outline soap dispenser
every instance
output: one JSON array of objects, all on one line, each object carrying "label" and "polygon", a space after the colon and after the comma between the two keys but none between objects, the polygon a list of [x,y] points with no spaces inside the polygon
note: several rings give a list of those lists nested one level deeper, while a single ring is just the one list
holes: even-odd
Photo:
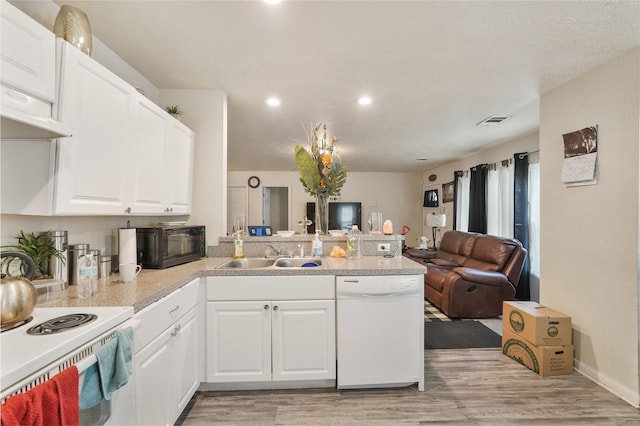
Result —
[{"label": "soap dispenser", "polygon": [[312,256],[317,257],[323,256],[322,255],[323,251],[323,247],[322,242],[320,239],[319,230],[316,230],[314,239],[312,242]]},{"label": "soap dispenser", "polygon": [[241,229],[237,231],[236,230],[235,237],[236,237],[234,243],[234,254],[233,258],[235,259],[239,259],[244,258],[243,242],[242,237],[242,231]]}]

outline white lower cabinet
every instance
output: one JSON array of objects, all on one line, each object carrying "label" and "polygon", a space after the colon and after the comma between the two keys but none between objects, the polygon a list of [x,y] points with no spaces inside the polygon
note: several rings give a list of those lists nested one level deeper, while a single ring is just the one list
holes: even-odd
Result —
[{"label": "white lower cabinet", "polygon": [[280,301],[272,302],[272,381],[280,381],[336,379],[335,315],[335,300],[308,300],[306,301]]},{"label": "white lower cabinet", "polygon": [[[282,277],[208,277],[207,286],[206,333],[206,382],[212,384],[283,383],[287,382],[332,383],[336,377],[335,314],[335,291],[333,285],[333,277]],[[252,296],[275,296],[258,300],[241,300]]]},{"label": "white lower cabinet", "polygon": [[309,300],[305,301],[263,301],[207,302],[207,382],[245,382],[313,380],[335,379],[335,302],[331,300]]},{"label": "white lower cabinet", "polygon": [[142,323],[136,334],[136,346],[135,365],[137,425],[173,425],[200,384],[198,369],[201,346],[198,328],[198,311],[199,279],[142,310],[139,315]]},{"label": "white lower cabinet", "polygon": [[207,338],[206,343],[207,363],[207,382],[242,382],[267,381],[271,380],[271,309],[270,302],[251,301],[239,302],[207,302]]},{"label": "white lower cabinet", "polygon": [[196,349],[200,347],[198,340],[198,327],[197,308],[193,308],[188,314],[181,318],[171,335],[170,350],[170,370],[173,374],[174,378],[173,382],[178,395],[173,401],[173,411],[170,424],[174,424],[178,416],[184,409],[199,386],[200,382],[198,374],[198,360]]},{"label": "white lower cabinet", "polygon": [[169,388],[171,384],[171,367],[169,349],[169,345],[171,330],[167,330],[159,336],[147,347],[135,356],[137,410],[138,424],[143,425],[163,425],[168,424],[170,409],[174,408],[169,403]]}]

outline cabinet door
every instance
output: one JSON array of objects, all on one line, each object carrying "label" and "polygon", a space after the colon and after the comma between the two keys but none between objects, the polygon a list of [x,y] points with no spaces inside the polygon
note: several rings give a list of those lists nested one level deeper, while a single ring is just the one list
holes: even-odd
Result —
[{"label": "cabinet door", "polygon": [[171,345],[171,365],[173,369],[174,379],[174,383],[172,387],[175,391],[175,398],[173,406],[173,413],[170,423],[174,424],[180,414],[184,409],[199,386],[198,371],[198,357],[199,349],[198,338],[197,308],[193,308],[176,323],[172,332]]},{"label": "cabinet door", "polygon": [[232,382],[255,382],[271,380],[271,306],[270,302],[252,301],[245,302],[207,302],[206,370],[207,382],[213,383]]},{"label": "cabinet door", "polygon": [[335,302],[331,300],[311,300],[307,301],[272,301],[272,337],[273,381],[336,379],[335,317]]},{"label": "cabinet door", "polygon": [[0,36],[2,54],[0,63],[2,71],[1,76],[2,83],[21,90],[30,95],[37,97],[50,103],[55,100],[55,35],[46,28],[31,18],[7,1],[1,1],[0,6],[1,11]]},{"label": "cabinet door", "polygon": [[71,128],[72,137],[58,139],[57,165],[54,213],[59,214],[126,214],[125,193],[126,159],[134,155],[129,145],[133,96],[135,89],[76,48],[65,42],[59,41],[62,56],[61,87],[59,118]]},{"label": "cabinet door", "polygon": [[189,214],[191,209],[193,171],[193,159],[195,138],[192,131],[175,119],[168,119],[167,134],[166,163],[164,172],[166,177],[166,203],[165,212],[171,214]]},{"label": "cabinet door", "polygon": [[175,408],[171,396],[174,391],[171,374],[177,366],[171,365],[170,341],[173,328],[169,328],[135,356],[136,404],[137,412],[137,425],[164,425],[169,423],[170,415]]},{"label": "cabinet door", "polygon": [[138,98],[132,134],[133,136],[131,145],[132,149],[131,156],[130,178],[127,180],[132,191],[132,213],[140,214],[145,213],[155,214],[162,213],[165,209],[165,181],[166,177],[165,162],[165,150],[167,121],[168,117],[167,113],[140,94]]}]

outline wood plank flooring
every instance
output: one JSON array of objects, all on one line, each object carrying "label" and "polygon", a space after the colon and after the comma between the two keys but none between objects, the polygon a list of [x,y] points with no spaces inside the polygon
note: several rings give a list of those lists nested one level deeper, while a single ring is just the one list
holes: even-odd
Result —
[{"label": "wood plank flooring", "polygon": [[182,425],[365,425],[369,426],[468,425],[640,425],[640,411],[578,373],[560,376],[541,378],[502,354],[500,349],[466,349],[462,350],[425,350],[425,392],[418,392],[416,386],[398,389],[376,390],[342,390],[330,389],[236,392],[201,392]]}]

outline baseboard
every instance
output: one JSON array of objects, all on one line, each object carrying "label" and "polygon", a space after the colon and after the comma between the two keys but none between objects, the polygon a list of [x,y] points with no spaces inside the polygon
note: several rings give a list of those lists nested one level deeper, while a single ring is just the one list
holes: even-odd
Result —
[{"label": "baseboard", "polygon": [[606,375],[581,362],[578,360],[574,359],[574,368],[576,371],[592,381],[615,395],[636,408],[640,408],[640,393],[634,391],[612,379]]},{"label": "baseboard", "polygon": [[336,388],[336,379],[328,379],[326,380],[308,380],[302,381],[250,382],[213,383],[201,383],[199,389],[201,391],[229,391],[252,390],[270,390],[293,389],[327,388]]}]

